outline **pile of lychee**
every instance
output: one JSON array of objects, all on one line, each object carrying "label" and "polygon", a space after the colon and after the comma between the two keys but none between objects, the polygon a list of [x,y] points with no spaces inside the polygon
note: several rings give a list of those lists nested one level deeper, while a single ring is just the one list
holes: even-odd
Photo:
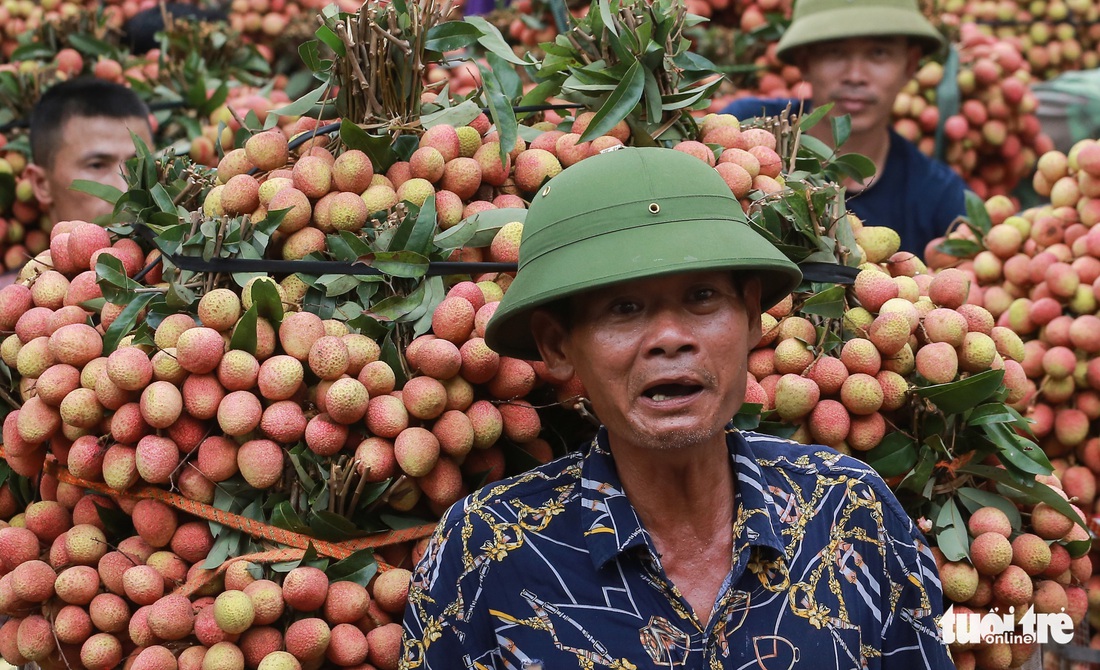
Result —
[{"label": "pile of lychee", "polygon": [[896,98],[894,105],[894,127],[902,136],[916,143],[924,154],[935,155],[937,129],[942,125],[944,142],[941,158],[966,180],[968,188],[983,197],[1008,194],[1032,172],[1037,156],[1052,148],[1051,140],[1042,133],[1037,113],[1038,101],[1030,87],[1034,77],[1017,44],[983,34],[974,24],[963,24],[957,48],[960,60],[956,81],[959,104],[958,112],[945,118],[941,116],[938,88],[944,76],[944,68],[937,61],[924,65]]},{"label": "pile of lychee", "polygon": [[1087,0],[1055,0],[1039,2],[1028,2],[1024,0],[1008,0],[1001,2],[985,2],[973,0],[939,0],[932,12],[946,25],[973,23],[982,33],[1013,42],[1025,56],[1033,73],[1039,79],[1048,80],[1063,72],[1095,69],[1100,63],[1100,52],[1096,49],[1100,42],[1100,7]]},{"label": "pile of lychee", "polygon": [[[843,315],[843,342],[830,350],[825,332],[807,316],[795,311],[790,297],[762,315],[762,339],[749,354],[747,402],[757,403],[799,428],[792,440],[822,444],[844,451],[866,452],[879,444],[892,425],[906,425],[915,384],[944,384],[970,374],[1003,367],[1009,393],[1022,395],[1027,381],[1019,362],[1024,354],[1021,339],[1009,329],[995,324],[994,319],[983,307],[966,303],[972,284],[961,270],[946,270],[934,275],[926,273],[923,263],[911,254],[897,251],[897,235],[888,229],[870,228],[857,233],[876,254],[890,253],[887,262],[863,264],[850,291],[858,306],[849,307]],[[871,237],[886,237],[885,248]]]},{"label": "pile of lychee", "polygon": [[[1029,610],[1037,614],[1068,614],[1075,628],[1085,619],[1089,606],[1089,595],[1084,586],[1092,581],[1092,563],[1087,551],[1073,551],[1071,542],[1089,538],[1086,531],[1050,505],[1041,502],[1025,510],[1025,524],[1016,529],[1002,508],[989,506],[976,509],[967,522],[970,540],[967,559],[948,561],[938,549],[934,549],[944,594],[957,618],[974,613],[983,616],[991,611],[998,615],[1008,614],[1018,623]],[[958,668],[1018,668],[1035,653],[1037,641],[983,640],[976,644],[952,644],[952,656]],[[1056,477],[1048,476],[1043,480],[1064,496]]]},{"label": "pile of lychee", "polygon": [[[123,666],[145,670],[229,668],[275,670],[326,667],[372,667],[381,670],[396,670],[401,652],[400,616],[407,604],[409,570],[393,567],[377,574],[366,586],[352,581],[332,581],[317,567],[302,565],[280,573],[241,559],[196,591],[182,591],[183,584],[200,576],[211,541],[208,522],[192,521],[178,526],[162,512],[147,516],[135,508],[136,535],[124,538],[109,537],[95,507],[110,505],[109,498],[58,489],[58,500],[39,500],[0,528],[0,614],[9,617],[0,627],[0,659],[17,666],[33,661],[45,670],[56,668],[106,670]],[[72,510],[65,504],[75,498]]]},{"label": "pile of lychee", "polygon": [[979,239],[967,228],[960,228],[948,237],[980,243],[981,251],[964,260],[933,253],[927,258],[932,266],[954,265],[956,270],[966,273],[978,287],[972,301],[981,305],[1001,324],[1016,333],[1023,339],[1021,366],[1027,379],[1024,394],[1009,401],[1032,421],[1031,428],[1042,447],[1062,474],[1064,489],[1090,512],[1095,511],[1096,478],[1100,472],[1100,442],[1093,427],[1100,414],[1100,319],[1096,316],[1100,295],[1100,228],[1095,227],[1100,217],[1100,143],[1088,139],[1076,145],[1068,156],[1053,150],[1039,158],[1034,186],[1052,202],[1017,213],[1011,201],[998,195],[985,203],[993,227]]}]

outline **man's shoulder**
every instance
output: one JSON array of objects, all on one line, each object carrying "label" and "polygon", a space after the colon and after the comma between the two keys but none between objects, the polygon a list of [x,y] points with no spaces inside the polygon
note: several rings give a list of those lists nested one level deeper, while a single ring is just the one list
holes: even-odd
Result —
[{"label": "man's shoulder", "polygon": [[858,482],[872,492],[876,498],[884,502],[894,518],[904,528],[911,528],[912,522],[889,487],[876,470],[865,462],[822,445],[807,445],[769,435],[750,432],[741,432],[743,437],[749,445],[769,485],[785,488],[792,483],[801,484],[825,478],[832,480]]},{"label": "man's shoulder", "polygon": [[522,473],[487,484],[453,505],[444,516],[441,524],[448,526],[459,524],[476,512],[502,513],[506,509],[514,509],[518,505],[545,503],[547,491],[554,491],[556,496],[568,489],[579,488],[584,453],[573,452]]},{"label": "man's shoulder", "polygon": [[827,446],[814,444],[808,445],[770,435],[743,430],[741,434],[752,450],[758,462],[763,465],[803,473],[808,475],[837,474],[867,475],[878,477],[876,471],[866,463],[855,458],[841,453]]}]

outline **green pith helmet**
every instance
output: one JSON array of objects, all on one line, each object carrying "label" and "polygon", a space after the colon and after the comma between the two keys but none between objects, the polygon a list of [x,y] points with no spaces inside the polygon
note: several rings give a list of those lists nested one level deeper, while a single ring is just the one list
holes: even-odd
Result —
[{"label": "green pith helmet", "polygon": [[797,0],[790,25],[778,43],[777,57],[791,63],[797,49],[810,44],[840,39],[863,37],[906,36],[921,44],[926,55],[935,52],[945,45],[945,38],[922,14],[915,0]]},{"label": "green pith helmet", "polygon": [[519,255],[519,270],[487,327],[487,345],[504,355],[532,360],[540,359],[529,325],[533,309],[566,297],[619,282],[679,272],[728,269],[753,272],[761,277],[762,309],[768,309],[792,291],[802,279],[798,267],[748,225],[739,203],[719,173],[696,157],[670,148],[624,148],[588,157],[547,182],[533,198],[524,224]]}]

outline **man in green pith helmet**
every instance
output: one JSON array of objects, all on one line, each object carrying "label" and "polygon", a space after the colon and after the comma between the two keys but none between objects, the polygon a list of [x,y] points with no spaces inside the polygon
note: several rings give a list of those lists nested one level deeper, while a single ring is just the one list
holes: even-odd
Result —
[{"label": "man in green pith helmet", "polygon": [[[891,227],[899,233],[902,249],[923,257],[928,243],[945,233],[957,216],[965,214],[965,182],[946,165],[921,153],[919,149],[892,129],[892,109],[898,94],[916,73],[920,59],[943,49],[945,40],[921,13],[915,0],[796,0],[791,24],[777,45],[777,57],[798,67],[812,90],[812,100],[744,98],[736,100],[721,111],[743,118],[778,114],[789,105],[796,113],[801,106],[818,107],[832,103],[829,117],[851,116],[851,135],[843,145],[843,152],[863,154],[875,162],[875,176],[865,185],[848,181],[847,207],[869,225]],[[834,143],[830,122],[821,122],[808,132],[832,148]]]},{"label": "man in green pith helmet", "polygon": [[803,445],[734,428],[730,421],[745,397],[748,352],[761,337],[761,312],[787,295],[802,279],[798,268],[748,226],[736,200],[717,171],[690,155],[669,149],[629,147],[587,158],[546,183],[533,199],[523,230],[518,273],[486,330],[487,343],[503,355],[542,360],[556,378],[578,377],[602,426],[591,443],[564,458],[486,487],[456,504],[446,513],[414,573],[405,620],[403,668],[792,668],[797,663],[829,668],[952,667],[940,637],[941,587],[929,546],[878,475],[865,464],[824,447]]}]

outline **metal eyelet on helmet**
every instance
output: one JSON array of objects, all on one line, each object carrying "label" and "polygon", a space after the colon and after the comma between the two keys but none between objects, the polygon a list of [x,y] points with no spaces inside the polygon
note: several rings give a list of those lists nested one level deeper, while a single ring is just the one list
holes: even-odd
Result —
[{"label": "metal eyelet on helmet", "polygon": [[660,211],[660,205],[657,203],[651,203],[648,208],[652,214],[658,214]]}]

